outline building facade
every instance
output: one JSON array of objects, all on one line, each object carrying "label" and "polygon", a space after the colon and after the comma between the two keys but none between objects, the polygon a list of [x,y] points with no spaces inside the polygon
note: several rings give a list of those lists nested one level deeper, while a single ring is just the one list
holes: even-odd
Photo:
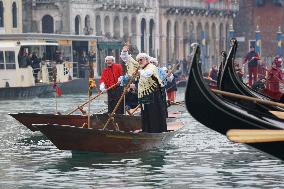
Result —
[{"label": "building facade", "polygon": [[22,31],[22,1],[20,0],[0,0],[0,32],[1,34],[10,33],[21,33]]},{"label": "building facade", "polygon": [[[267,62],[271,63],[271,58],[278,54],[283,56],[282,41],[282,30],[284,30],[284,0],[256,0],[250,1],[240,0],[239,5],[240,9],[234,22],[235,36],[240,39],[238,51],[238,57],[244,57],[248,51],[250,46],[254,46],[259,45],[259,53],[264,61],[267,57]],[[256,39],[256,33],[260,36]],[[279,51],[276,49],[280,47]],[[259,43],[255,42],[259,40]]]},{"label": "building facade", "polygon": [[238,9],[238,3],[235,1],[218,1],[214,3],[207,3],[203,0],[97,0],[74,0],[70,1],[66,0],[31,0],[33,1],[23,0],[24,18],[24,32],[60,33],[65,34],[88,35],[93,34],[106,37],[107,39],[120,40],[122,44],[128,42],[140,52],[144,52],[148,53],[152,56],[157,57],[162,65],[172,64],[177,61],[190,59],[191,50],[190,44],[196,42],[202,43],[203,45],[205,68],[209,69],[212,64],[216,64],[219,60],[219,51],[227,49],[229,26],[233,24],[233,19]]}]

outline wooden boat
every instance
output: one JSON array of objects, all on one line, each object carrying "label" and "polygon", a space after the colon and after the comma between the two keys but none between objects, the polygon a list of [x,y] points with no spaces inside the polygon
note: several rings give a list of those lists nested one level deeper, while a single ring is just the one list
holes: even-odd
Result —
[{"label": "wooden boat", "polygon": [[[8,114],[28,128],[32,131],[38,131],[37,127],[34,127],[34,124],[50,124],[67,125],[71,125],[77,127],[82,127],[83,125],[88,123],[88,116],[84,115],[71,115],[49,114],[27,113],[16,113],[12,114]],[[115,122],[121,124],[119,125],[124,125],[124,119],[128,119],[128,122],[131,122],[131,125],[137,125],[136,129],[140,129],[139,125],[142,117],[134,116],[120,115],[116,115],[115,118]],[[95,114],[91,116],[91,121],[93,125],[97,124],[102,125],[104,120],[108,118],[108,114]],[[127,129],[127,127],[125,124],[124,128]]]},{"label": "wooden boat", "polygon": [[118,131],[114,129],[110,123],[107,129],[102,129],[107,120],[108,119],[101,119],[100,122],[92,122],[92,128],[86,128],[68,125],[48,124],[40,125],[38,124],[33,126],[40,130],[43,134],[47,136],[56,147],[61,150],[82,151],[92,152],[115,153],[123,153],[136,152],[141,151],[150,150],[154,148],[159,148],[163,146],[175,135],[176,131],[183,127],[183,123],[179,122],[168,122],[168,132],[158,133],[145,133],[140,131],[141,124],[131,120],[135,116],[132,116],[127,119],[123,118],[122,122],[117,123],[115,119],[113,124],[120,126]]},{"label": "wooden boat", "polygon": [[[224,135],[231,129],[284,129],[284,123],[267,117],[261,114],[252,114],[250,109],[248,108],[238,106],[214,94],[204,83],[199,63],[200,57],[200,49],[199,45],[196,49],[192,64],[189,75],[189,79],[187,85],[186,92],[185,96],[186,106],[190,114],[198,121],[207,127],[220,133]],[[252,143],[248,145],[254,147],[274,156],[279,158],[284,159],[284,152],[283,148],[284,142],[263,142],[259,143]]]},{"label": "wooden boat", "polygon": [[[34,132],[39,130],[37,128],[32,125],[35,124],[49,124],[68,125],[72,125],[77,127],[81,127],[88,122],[88,116],[84,115],[71,115],[53,114],[49,114],[29,113],[10,113],[9,115],[25,126],[29,129]],[[115,119],[117,123],[123,124],[122,120],[127,119],[134,124],[139,125],[141,120],[141,116],[120,115],[116,115]],[[92,122],[95,124],[99,123],[108,118],[108,114],[104,113],[105,114],[93,114],[91,117]],[[166,119],[169,121],[174,120],[181,115],[181,112],[174,111],[170,111],[169,114],[169,118]],[[137,127],[138,130],[141,127]],[[126,128],[126,126],[123,127]]]},{"label": "wooden boat", "polygon": [[[231,41],[232,45],[231,49],[224,65],[221,75],[218,87],[220,90],[248,96],[253,97],[259,98],[261,99],[274,101],[271,98],[258,92],[251,89],[243,83],[237,75],[235,70],[234,63],[236,51],[237,51],[238,43],[236,39],[232,39]],[[275,119],[275,116],[268,111],[273,110],[280,111],[284,111],[284,109],[273,106],[257,104],[253,102],[246,101],[233,99],[234,103],[239,103],[240,105],[249,106],[253,109],[263,112],[267,113],[268,115],[274,117]],[[229,99],[230,101],[230,98],[226,98]]]}]

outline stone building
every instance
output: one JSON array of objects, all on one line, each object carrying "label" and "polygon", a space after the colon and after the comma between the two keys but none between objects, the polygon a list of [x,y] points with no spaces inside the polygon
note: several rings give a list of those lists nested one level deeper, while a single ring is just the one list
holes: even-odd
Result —
[{"label": "stone building", "polygon": [[20,0],[0,0],[0,32],[1,34],[10,33],[21,33],[22,31],[22,1]]},{"label": "stone building", "polygon": [[[271,64],[271,58],[277,54],[277,45],[282,45],[281,42],[277,41],[276,38],[278,32],[282,33],[281,29],[284,30],[284,0],[256,0],[250,1],[240,0],[239,5],[240,9],[234,22],[235,36],[240,39],[238,51],[238,56],[243,57],[248,51],[250,45],[255,45],[256,37],[256,32],[258,29],[260,36],[260,53],[264,61],[267,57],[267,63]],[[283,48],[280,54],[283,55]]]},{"label": "stone building", "polygon": [[238,9],[238,3],[235,1],[228,1],[226,0],[208,4],[203,0],[74,0],[70,1],[66,0],[23,0],[24,14],[24,32],[62,33],[66,34],[87,35],[92,34],[105,36],[108,39],[121,41],[121,44],[128,42],[136,49],[141,52],[145,52],[159,59],[160,63],[164,65],[174,63],[178,60],[189,60],[191,51],[190,44],[194,42],[203,42],[205,68],[208,69],[212,64],[216,64],[219,60],[219,51],[227,48],[229,26],[233,24],[233,19]]}]

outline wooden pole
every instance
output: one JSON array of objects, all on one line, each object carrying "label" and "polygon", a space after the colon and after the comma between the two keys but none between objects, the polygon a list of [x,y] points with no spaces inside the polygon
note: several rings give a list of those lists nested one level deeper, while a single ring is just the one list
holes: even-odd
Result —
[{"label": "wooden pole", "polygon": [[230,97],[235,98],[241,99],[244,100],[251,101],[255,103],[266,104],[266,105],[277,106],[283,108],[284,108],[284,104],[282,103],[275,102],[267,100],[259,99],[254,97],[244,96],[246,95],[241,95],[233,93],[222,91],[215,89],[211,89],[214,93],[219,94]]},{"label": "wooden pole", "polygon": [[91,124],[89,123],[91,123],[90,116],[90,111],[91,113],[90,107],[91,105],[90,96],[89,94],[89,99],[90,103],[88,103],[88,128],[91,128]]},{"label": "wooden pole", "polygon": [[[81,108],[95,99],[101,95],[105,93],[106,92],[99,92],[98,94],[91,98],[89,98],[89,100],[85,102],[81,105],[79,106],[75,109],[66,115],[69,115],[73,113],[79,109],[80,106]],[[119,83],[117,83],[108,88],[105,90],[107,91],[111,89],[117,85]]]},{"label": "wooden pole", "polygon": [[255,129],[249,130],[241,129],[232,129],[227,132],[227,138],[232,141],[238,143],[253,143],[272,142],[284,142],[284,130],[275,130]]},{"label": "wooden pole", "polygon": [[134,109],[131,113],[132,116],[141,106],[141,104],[138,105],[138,106],[134,108]]}]

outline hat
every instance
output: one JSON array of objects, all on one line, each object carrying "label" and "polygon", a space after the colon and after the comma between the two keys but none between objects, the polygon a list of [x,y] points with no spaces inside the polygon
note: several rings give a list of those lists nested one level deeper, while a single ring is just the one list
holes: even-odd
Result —
[{"label": "hat", "polygon": [[108,60],[112,60],[114,62],[115,61],[115,57],[113,56],[106,56],[105,58],[105,62]]},{"label": "hat", "polygon": [[136,59],[137,61],[142,58],[146,58],[144,59],[148,60],[150,59],[150,56],[148,54],[144,53],[139,53],[136,57]]}]

